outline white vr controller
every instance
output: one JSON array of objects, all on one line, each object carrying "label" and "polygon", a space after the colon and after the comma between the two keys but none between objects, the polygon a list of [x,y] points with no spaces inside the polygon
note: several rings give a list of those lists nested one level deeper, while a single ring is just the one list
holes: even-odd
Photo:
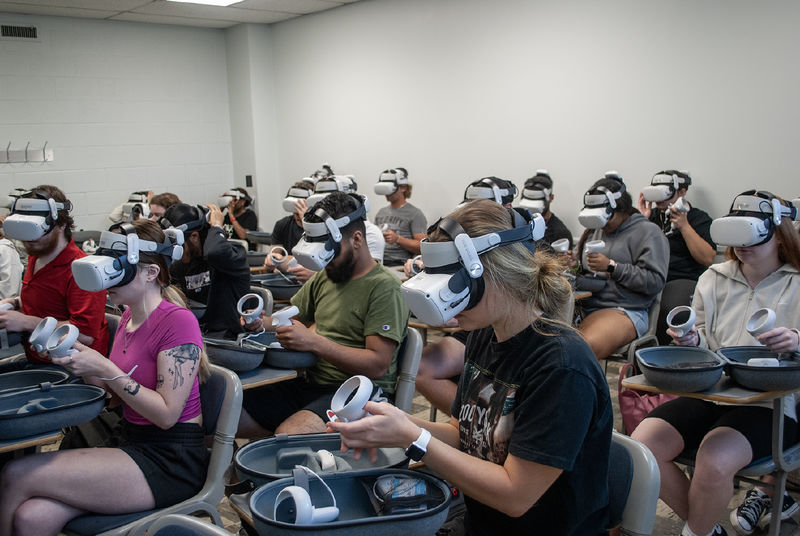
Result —
[{"label": "white vr controller", "polygon": [[333,502],[332,506],[316,508],[313,504],[308,490],[298,485],[291,485],[284,488],[280,491],[274,502],[273,517],[276,521],[298,525],[307,525],[331,522],[338,518],[339,512],[333,492],[320,476],[310,469],[303,466],[297,466],[295,470],[302,470],[315,477],[319,480],[328,492]]},{"label": "white vr controller", "polygon": [[[599,252],[607,246],[603,240],[593,240],[588,242],[584,245],[584,249],[587,255]],[[598,272],[592,271],[595,276],[598,275]]]},{"label": "white vr controller", "polygon": [[677,306],[668,313],[666,320],[667,325],[675,331],[678,337],[682,337],[689,333],[695,324],[696,316],[696,312],[692,307],[686,306]]},{"label": "white vr controller", "polygon": [[54,317],[45,317],[36,327],[31,334],[29,338],[29,342],[38,353],[48,352],[51,358],[61,358],[77,352],[73,347],[79,336],[79,330],[74,326],[70,324],[64,324],[60,326]]},{"label": "white vr controller", "polygon": [[350,422],[358,420],[370,414],[364,408],[366,404],[370,399],[373,391],[373,385],[370,379],[362,375],[358,375],[350,378],[341,385],[334,395],[331,401],[331,408],[328,412],[328,416],[331,421],[340,420],[344,422]]},{"label": "white vr controller", "polygon": [[569,249],[569,240],[566,238],[562,238],[551,243],[551,247],[556,253],[565,254]]},{"label": "white vr controller", "polygon": [[298,264],[295,258],[289,259],[289,255],[286,249],[281,246],[275,246],[270,249],[268,256],[271,262],[275,267],[282,271],[286,271],[288,269],[298,265]]},{"label": "white vr controller", "polygon": [[[250,324],[259,318],[264,306],[264,300],[259,294],[249,293],[240,298],[237,304],[237,311],[244,319],[247,324]],[[246,303],[251,299],[256,299],[257,303],[256,307],[252,309],[244,309]]]},{"label": "white vr controller", "polygon": [[14,305],[12,303],[6,302],[4,303],[0,303],[0,311],[7,310],[12,310],[14,309]]},{"label": "white vr controller", "polygon": [[299,310],[297,306],[290,306],[273,313],[272,316],[272,326],[276,328],[278,327],[289,326],[291,325],[291,318],[299,314]]},{"label": "white vr controller", "polygon": [[[757,339],[760,335],[773,329],[776,321],[776,315],[773,309],[767,308],[761,308],[754,312],[747,321],[746,328],[753,338]],[[750,358],[747,363],[748,366],[780,366],[779,359],[775,358]]]}]

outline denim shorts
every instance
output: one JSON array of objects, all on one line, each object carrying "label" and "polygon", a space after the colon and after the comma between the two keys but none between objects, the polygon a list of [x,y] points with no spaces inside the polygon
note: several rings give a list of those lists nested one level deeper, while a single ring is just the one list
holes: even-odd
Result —
[{"label": "denim shorts", "polygon": [[635,328],[637,338],[642,336],[647,332],[649,325],[648,309],[628,309],[621,307],[600,307],[598,308],[585,309],[584,312],[587,316],[592,312],[603,309],[615,309],[623,312],[632,322]]}]

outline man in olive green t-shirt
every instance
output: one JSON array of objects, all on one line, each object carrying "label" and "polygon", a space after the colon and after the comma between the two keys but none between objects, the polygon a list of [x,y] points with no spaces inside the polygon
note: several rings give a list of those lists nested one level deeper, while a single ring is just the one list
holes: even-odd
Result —
[{"label": "man in olive green t-shirt", "polygon": [[284,348],[315,353],[319,358],[317,364],[307,370],[307,377],[246,391],[237,436],[251,438],[262,437],[275,433],[291,434],[325,432],[326,411],[335,392],[344,381],[354,375],[365,375],[386,393],[393,394],[396,382],[397,352],[407,330],[409,311],[401,296],[399,279],[372,258],[366,244],[364,221],[366,214],[355,195],[334,192],[307,211],[304,222],[319,223],[327,216],[335,220],[350,216],[351,220],[339,229],[342,235],[338,252],[328,264],[308,281],[291,300],[300,309],[291,326],[277,328],[278,340]]}]

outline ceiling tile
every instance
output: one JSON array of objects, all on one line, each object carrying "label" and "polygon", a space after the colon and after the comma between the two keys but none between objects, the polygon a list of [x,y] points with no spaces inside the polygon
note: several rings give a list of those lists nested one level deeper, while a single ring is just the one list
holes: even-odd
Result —
[{"label": "ceiling tile", "polygon": [[54,7],[66,7],[80,9],[88,9],[119,12],[124,11],[145,5],[153,0],[115,0],[111,1],[107,0],[15,0],[9,3],[35,5],[45,7],[51,6]]},{"label": "ceiling tile", "polygon": [[0,2],[0,12],[41,15],[71,17],[93,19],[106,18],[117,13],[117,11],[99,10],[83,9],[62,7],[44,6],[28,4],[22,4],[6,2]]},{"label": "ceiling tile", "polygon": [[160,15],[150,15],[127,12],[111,17],[110,20],[150,23],[161,24],[183,25],[188,26],[214,28],[226,28],[238,24],[238,22],[232,21],[225,21],[209,19],[200,19],[180,17],[172,17]]},{"label": "ceiling tile", "polygon": [[306,14],[333,8],[344,4],[340,1],[326,0],[245,0],[230,7],[258,10],[264,10],[300,14]]}]

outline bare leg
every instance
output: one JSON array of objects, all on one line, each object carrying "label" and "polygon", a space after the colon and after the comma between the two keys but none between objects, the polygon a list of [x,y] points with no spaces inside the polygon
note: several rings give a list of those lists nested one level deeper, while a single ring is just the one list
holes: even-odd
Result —
[{"label": "bare leg", "polygon": [[66,522],[85,511],[104,513],[124,513],[152,509],[155,504],[152,493],[142,472],[132,459],[120,449],[98,448],[52,452],[26,457],[9,463],[4,469],[0,483],[0,536],[9,536],[13,533],[45,535],[56,534]]},{"label": "bare leg", "polygon": [[457,386],[450,378],[459,375],[463,371],[465,346],[457,340],[451,337],[446,337],[435,343],[428,345],[424,348],[416,381],[416,389],[440,411],[450,416],[451,405],[456,396]]},{"label": "bare leg", "polygon": [[307,410],[300,410],[289,417],[280,424],[274,433],[298,434],[321,433],[326,433],[326,426],[324,422],[319,416],[312,412]]},{"label": "bare leg", "polygon": [[236,436],[237,438],[256,439],[272,436],[273,432],[264,428],[243,408],[241,411]]},{"label": "bare leg", "polygon": [[623,311],[616,309],[601,309],[591,313],[579,324],[578,329],[599,360],[605,359],[620,347],[636,339],[636,332],[633,323]]},{"label": "bare leg", "polygon": [[632,438],[646,445],[654,453],[661,475],[660,497],[682,520],[687,520],[689,516],[689,498],[690,482],[686,475],[673,461],[680,453],[684,447],[683,439],[676,429],[669,423],[659,418],[647,418],[640,423],[631,435]]},{"label": "bare leg", "polygon": [[714,429],[706,435],[698,450],[694,474],[689,493],[689,526],[696,534],[706,534],[713,530],[714,526],[723,515],[733,495],[733,480],[735,473],[750,462],[752,458],[752,450],[748,440],[739,432],[729,427],[720,427]]}]

